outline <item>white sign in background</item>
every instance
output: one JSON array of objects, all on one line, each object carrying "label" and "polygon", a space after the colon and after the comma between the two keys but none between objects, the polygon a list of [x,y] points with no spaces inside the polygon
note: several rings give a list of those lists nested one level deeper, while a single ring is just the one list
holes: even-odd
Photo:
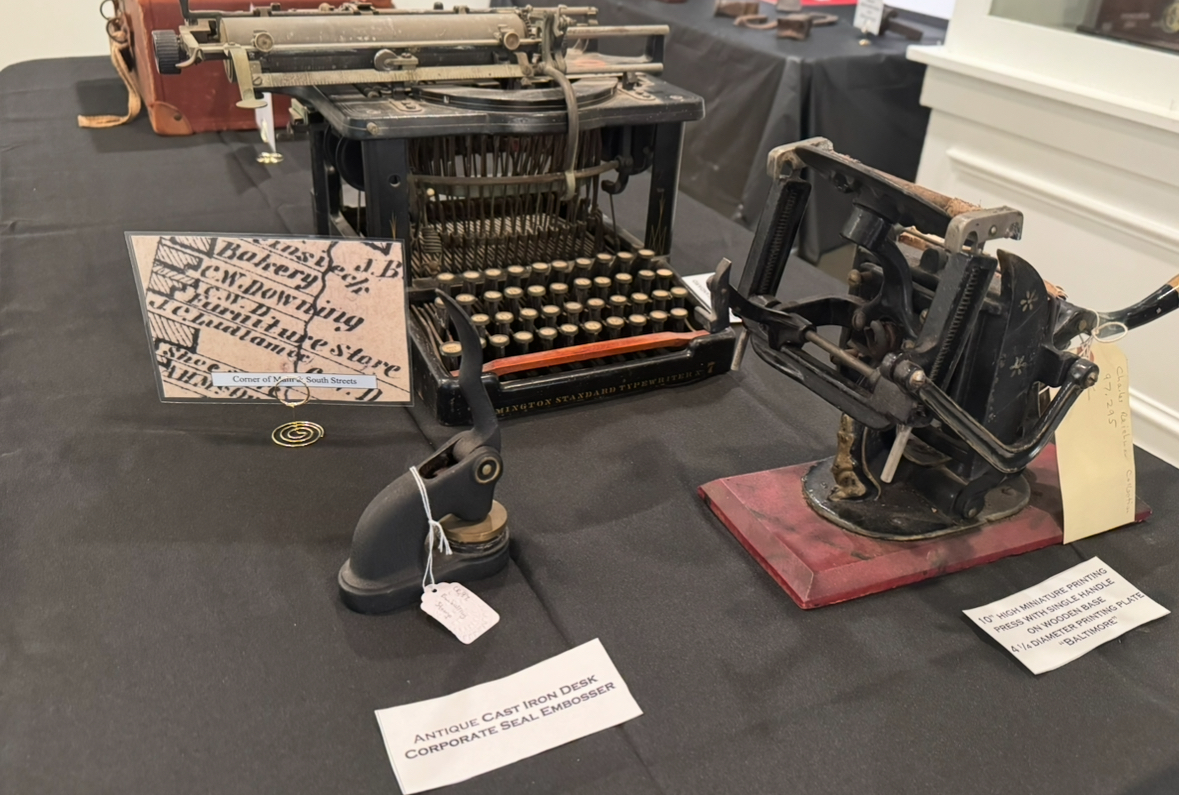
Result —
[{"label": "white sign in background", "polygon": [[1092,558],[1038,584],[999,601],[963,612],[1035,674],[1056,669],[1140,625],[1167,615],[1170,611],[1156,603],[1097,558]]},{"label": "white sign in background", "polygon": [[853,24],[856,29],[868,34],[879,35],[884,11],[884,0],[858,0]]},{"label": "white sign in background", "polygon": [[402,792],[407,795],[454,784],[638,717],[642,712],[598,639],[593,640],[515,674],[438,698],[376,711],[384,743]]}]

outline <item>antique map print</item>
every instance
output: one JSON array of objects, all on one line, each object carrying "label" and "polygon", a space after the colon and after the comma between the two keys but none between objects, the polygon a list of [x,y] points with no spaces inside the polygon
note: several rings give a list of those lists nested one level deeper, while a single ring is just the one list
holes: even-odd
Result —
[{"label": "antique map print", "polygon": [[[214,386],[213,373],[298,373],[311,385],[312,400],[327,402],[411,403],[403,248],[399,241],[352,239],[127,233],[162,400],[275,400],[274,388],[261,379],[244,378],[235,386]],[[357,387],[323,386],[351,380],[362,375]]]}]

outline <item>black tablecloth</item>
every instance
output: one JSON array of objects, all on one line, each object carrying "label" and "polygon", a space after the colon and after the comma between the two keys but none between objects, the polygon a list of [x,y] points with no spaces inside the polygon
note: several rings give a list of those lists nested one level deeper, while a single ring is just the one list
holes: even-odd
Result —
[{"label": "black tablecloth", "polygon": [[[602,0],[596,3],[602,24],[667,24],[672,26],[664,60],[666,80],[705,98],[706,119],[687,126],[683,163],[681,190],[721,213],[755,225],[770,185],[766,170],[766,156],[773,147],[816,136],[830,138],[840,152],[908,180],[916,177],[929,113],[919,103],[925,66],[906,60],[907,41],[893,34],[873,39],[870,46],[860,46],[861,37],[851,24],[855,9],[841,6],[832,10],[841,18],[836,26],[814,28],[806,41],[779,40],[774,33],[734,27],[732,19],[713,16],[713,0],[696,0],[682,4],[667,4],[646,0]],[[850,207],[847,199],[823,182],[814,196],[800,243],[800,254],[809,261],[844,243],[838,234]],[[930,37],[941,32],[929,29]]]},{"label": "black tablecloth", "polygon": [[[1179,604],[1179,479],[1173,469],[1140,452],[1140,493],[1157,511],[1151,522],[1067,547],[1051,548],[893,592],[810,612],[799,611],[695,497],[694,488],[710,479],[818,458],[833,446],[835,411],[753,360],[742,372],[676,389],[513,420],[502,425],[505,473],[498,495],[510,512],[516,559],[507,571],[472,587],[503,615],[499,626],[467,648],[416,610],[376,618],[351,614],[337,600],[334,580],[359,513],[377,491],[451,431],[415,424],[404,408],[318,407],[300,411],[328,427],[325,441],[301,451],[276,448],[267,435],[290,411],[276,407],[159,404],[123,235],[125,229],[307,233],[311,226],[304,144],[286,144],[287,162],[271,170],[257,164],[252,133],[157,139],[143,119],[123,129],[87,132],[74,127],[75,113],[117,110],[121,89],[100,58],[20,64],[0,73],[0,793],[396,793],[372,710],[445,694],[514,672],[592,638],[600,638],[643,709],[643,717],[452,788],[453,793],[1111,793],[1170,793],[1179,788],[1179,633],[1172,617],[1136,630],[1056,672],[1036,678],[970,628],[959,611],[993,601],[1096,554],[1165,606]],[[749,235],[689,200],[682,203],[676,262],[702,270]],[[798,267],[786,285],[797,294],[832,286],[811,268]]]}]

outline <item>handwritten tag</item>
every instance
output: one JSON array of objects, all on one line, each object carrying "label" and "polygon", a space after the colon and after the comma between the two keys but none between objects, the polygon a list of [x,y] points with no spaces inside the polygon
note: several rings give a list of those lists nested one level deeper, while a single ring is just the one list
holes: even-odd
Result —
[{"label": "handwritten tag", "polygon": [[441,697],[375,711],[387,754],[403,794],[408,795],[458,783],[638,717],[642,712],[599,640],[594,640],[514,674]]},{"label": "handwritten tag", "polygon": [[1097,558],[1092,558],[1036,585],[1006,598],[981,607],[963,612],[1036,675],[1058,668],[1140,625],[1168,615],[1170,611],[1156,603]]},{"label": "handwritten tag", "polygon": [[874,35],[879,35],[884,11],[884,0],[859,0],[853,22],[854,27],[864,33]]},{"label": "handwritten tag", "polygon": [[499,614],[477,596],[459,583],[436,583],[426,587],[421,600],[422,610],[435,619],[450,631],[464,644],[470,644],[497,623],[500,618]]},{"label": "handwritten tag", "polygon": [[1131,523],[1134,519],[1136,504],[1136,473],[1129,401],[1129,375],[1126,356],[1114,343],[1094,343],[1090,356],[1100,369],[1099,382],[1081,394],[1056,432],[1057,454],[1064,512],[1064,543],[1069,543]]}]

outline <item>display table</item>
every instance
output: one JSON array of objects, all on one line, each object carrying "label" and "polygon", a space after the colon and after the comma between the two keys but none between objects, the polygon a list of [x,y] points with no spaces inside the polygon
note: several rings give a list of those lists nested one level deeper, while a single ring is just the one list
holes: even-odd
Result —
[{"label": "display table", "polygon": [[[145,120],[113,130],[79,130],[74,116],[118,108],[122,89],[102,58],[17,64],[0,78],[0,793],[397,793],[372,710],[445,694],[508,674],[599,637],[646,714],[638,719],[444,791],[456,793],[984,793],[1173,792],[1179,785],[1179,632],[1174,617],[1150,624],[1055,672],[1036,678],[973,630],[961,614],[1097,555],[1166,607],[1179,604],[1179,474],[1141,453],[1138,484],[1156,514],[1149,523],[1067,547],[1051,548],[882,595],[806,613],[796,608],[695,496],[695,487],[714,478],[818,458],[834,446],[836,412],[751,357],[742,372],[675,389],[511,420],[502,426],[505,475],[497,496],[509,509],[516,559],[506,572],[472,587],[502,615],[500,624],[468,648],[415,610],[375,618],[349,613],[337,599],[335,580],[360,512],[377,491],[452,431],[415,423],[404,409],[365,406],[299,409],[328,429],[326,439],[310,449],[279,449],[267,437],[291,412],[281,407],[164,405],[159,403],[123,234],[127,230],[308,233],[312,222],[304,144],[286,144],[287,161],[272,170],[257,164],[252,133],[158,139]],[[733,246],[746,234],[688,200],[682,203],[675,261],[686,270],[721,254],[701,242],[727,233]],[[835,285],[813,269],[798,267],[786,289],[814,293]]]},{"label": "display table", "polygon": [[[704,97],[707,117],[686,130],[680,189],[723,215],[755,225],[770,184],[765,168],[767,153],[776,146],[819,135],[831,139],[838,150],[872,166],[909,179],[916,177],[928,116],[919,101],[924,68],[904,58],[909,42],[893,34],[874,39],[870,46],[860,46],[861,37],[851,25],[854,7],[819,9],[839,15],[838,25],[814,28],[807,41],[778,40],[773,32],[736,28],[730,18],[713,16],[714,2],[701,0],[682,4],[666,4],[649,0],[605,0],[597,3],[601,24],[669,24],[672,30],[666,46],[664,77],[671,83]],[[845,244],[838,233],[849,208],[845,198],[825,184],[819,184],[805,222],[799,252],[812,263],[825,252]],[[928,28],[927,40],[939,40],[943,31]],[[771,15],[773,5],[762,3]]]}]

